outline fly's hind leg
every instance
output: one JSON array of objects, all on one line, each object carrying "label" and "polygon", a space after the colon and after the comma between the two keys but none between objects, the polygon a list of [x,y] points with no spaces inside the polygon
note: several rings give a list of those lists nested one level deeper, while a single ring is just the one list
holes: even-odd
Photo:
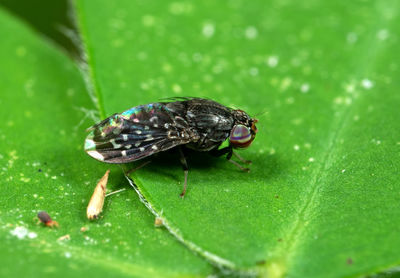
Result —
[{"label": "fly's hind leg", "polygon": [[128,176],[132,173],[136,171],[150,163],[152,161],[147,161],[134,168],[126,171],[122,168],[123,170],[125,175]]},{"label": "fly's hind leg", "polygon": [[250,164],[252,162],[250,161],[244,160],[243,158],[234,152],[233,153],[233,148],[230,146],[220,149],[215,149],[210,152],[213,156],[221,156],[227,154],[226,158],[229,162],[233,164],[241,170],[245,172],[249,172],[250,170],[251,169],[242,166],[237,162],[231,159],[234,154],[238,159],[244,163]]},{"label": "fly's hind leg", "polygon": [[184,187],[182,193],[180,195],[181,199],[182,197],[183,199],[186,192],[187,187],[188,171],[188,167],[187,162],[181,147],[178,147],[180,155],[180,160],[184,173]]}]

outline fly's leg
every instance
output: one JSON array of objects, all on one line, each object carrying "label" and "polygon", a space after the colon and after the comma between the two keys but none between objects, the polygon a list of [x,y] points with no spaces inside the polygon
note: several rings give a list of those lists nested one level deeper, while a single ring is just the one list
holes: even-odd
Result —
[{"label": "fly's leg", "polygon": [[243,158],[238,154],[235,152],[233,152],[233,155],[239,159],[240,161],[246,164],[251,164],[252,162],[251,160],[247,160]]},{"label": "fly's leg", "polygon": [[237,162],[231,159],[233,154],[234,155],[241,161],[245,163],[251,163],[251,160],[250,162],[246,160],[245,160],[235,153],[233,152],[233,148],[230,146],[227,147],[224,147],[226,148],[212,150],[210,153],[214,156],[221,156],[227,154],[227,155],[226,159],[231,163],[233,164],[241,170],[245,172],[249,172],[251,170],[248,168],[246,168],[242,166]]},{"label": "fly's leg", "polygon": [[136,167],[125,172],[124,170],[124,173],[127,177],[128,176],[132,173],[136,171],[150,163],[152,161],[147,161],[143,163]]},{"label": "fly's leg", "polygon": [[233,160],[231,160],[233,154],[236,154],[233,151],[232,147],[231,147],[229,152],[226,158],[227,158],[227,160],[236,166],[241,170],[245,172],[249,172],[251,170],[248,168],[246,168],[242,166],[237,162]]},{"label": "fly's leg", "polygon": [[181,164],[184,172],[184,187],[182,193],[180,195],[181,199],[182,197],[183,199],[186,192],[187,186],[188,170],[188,167],[187,162],[181,147],[179,147],[180,159]]},{"label": "fly's leg", "polygon": [[[210,151],[210,154],[216,157],[222,156],[228,153],[234,152],[233,151],[231,146],[226,146],[228,147],[225,147],[221,149],[214,149]],[[227,157],[228,161],[230,158]],[[229,157],[229,154],[228,155]],[[232,157],[232,154],[231,155]]]}]

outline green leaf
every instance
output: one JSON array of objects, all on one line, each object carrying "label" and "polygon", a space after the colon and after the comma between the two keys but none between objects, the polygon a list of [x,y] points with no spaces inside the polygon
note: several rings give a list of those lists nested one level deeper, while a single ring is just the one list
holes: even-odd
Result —
[{"label": "green leaf", "polygon": [[167,156],[152,160],[150,165],[134,174],[135,182],[156,213],[161,214],[170,230],[190,248],[215,263],[240,271],[275,277],[353,277],[385,271],[399,265],[400,188],[399,171],[400,128],[399,113],[400,101],[398,71],[399,54],[398,49],[399,9],[397,1],[376,2],[372,1],[335,2],[317,1],[205,1],[77,1],[77,12],[93,78],[102,107],[107,115],[166,97],[185,96],[209,97],[226,105],[238,107],[259,118],[259,132],[252,146],[240,154],[253,161],[250,174],[242,173],[225,161],[200,154],[189,157],[189,189],[183,201],[178,196],[182,189],[183,176],[178,158]]},{"label": "green leaf", "polygon": [[[86,218],[86,206],[97,182],[109,166],[97,164],[83,152],[84,130],[94,122],[89,116],[95,111],[92,102],[88,96],[80,72],[70,60],[52,46],[40,39],[28,28],[0,9],[0,35],[3,39],[0,48],[0,92],[0,119],[0,180],[2,193],[0,197],[0,245],[1,277],[75,277],[79,276],[114,277],[189,277],[204,276],[211,272],[210,266],[161,229],[154,228],[154,218],[141,204],[135,193],[129,188],[118,167],[112,169],[109,185],[110,190],[125,187],[130,190],[106,198],[104,213],[100,220],[89,222]],[[59,224],[59,229],[52,229],[37,223],[37,212],[45,209]],[[71,240],[56,240],[68,234]],[[80,231],[82,227],[87,228],[85,232]]]}]

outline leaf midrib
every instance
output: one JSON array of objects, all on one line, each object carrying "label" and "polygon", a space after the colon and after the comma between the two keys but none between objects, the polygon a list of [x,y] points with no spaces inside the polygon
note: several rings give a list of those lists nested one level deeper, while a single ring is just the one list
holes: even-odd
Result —
[{"label": "leaf midrib", "polygon": [[[114,256],[109,256],[97,248],[96,251],[78,246],[67,244],[55,244],[50,241],[44,241],[38,238],[39,239],[30,239],[32,245],[36,245],[40,246],[46,244],[47,249],[51,248],[52,252],[56,254],[64,254],[71,251],[73,259],[82,262],[87,262],[88,265],[100,265],[105,268],[110,269],[110,273],[114,273],[115,275],[134,276],[138,275],[141,277],[169,277],[173,278],[178,277],[180,278],[185,277],[202,277],[199,275],[182,275],[182,273],[171,273],[166,269],[162,269],[135,264],[130,262],[128,264],[125,260],[119,259]],[[7,223],[0,221],[1,227],[7,227]]]},{"label": "leaf midrib", "polygon": [[[288,272],[299,250],[300,243],[303,242],[305,232],[308,225],[312,222],[313,216],[313,211],[318,207],[319,203],[321,189],[327,182],[328,171],[338,155],[336,151],[338,140],[349,123],[351,111],[360,103],[360,94],[356,94],[351,105],[343,105],[338,107],[337,113],[330,129],[332,131],[326,141],[328,142],[322,156],[321,163],[315,169],[311,175],[312,179],[310,183],[311,190],[306,192],[307,196],[301,199],[306,200],[300,208],[299,213],[295,215],[291,225],[287,230],[285,238],[287,239],[270,252],[273,258],[266,266],[268,277],[284,277]],[[376,39],[376,34],[385,20],[383,13],[383,7],[377,5],[378,24],[375,24],[376,28],[370,31],[369,37],[364,44],[363,49],[365,50],[358,56],[356,56],[357,68],[354,70],[356,78],[361,79],[369,71],[375,63],[375,59],[369,59],[369,57],[377,57],[377,54],[384,45]],[[392,5],[392,10],[397,10],[393,2]],[[384,266],[381,270],[387,269]],[[376,270],[371,271],[376,274]],[[385,4],[387,9],[387,2]]]}]

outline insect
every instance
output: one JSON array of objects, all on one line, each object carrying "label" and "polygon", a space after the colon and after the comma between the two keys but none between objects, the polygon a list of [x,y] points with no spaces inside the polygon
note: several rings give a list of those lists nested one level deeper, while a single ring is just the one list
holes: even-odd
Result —
[{"label": "insect", "polygon": [[47,226],[47,227],[51,227],[51,228],[55,227],[59,227],[59,225],[57,221],[53,221],[49,215],[46,211],[40,211],[37,216],[38,216],[39,220]]},{"label": "insect", "polygon": [[[134,107],[119,114],[115,114],[89,128],[89,134],[86,139],[84,149],[92,157],[100,161],[108,163],[126,163],[139,160],[172,148],[177,148],[180,154],[180,159],[184,172],[184,185],[181,197],[185,196],[188,176],[188,167],[184,152],[185,148],[201,151],[208,151],[211,155],[218,156],[226,155],[227,160],[231,162],[244,171],[250,171],[231,159],[234,154],[242,163],[252,163],[245,160],[232,150],[248,147],[254,139],[257,132],[256,124],[257,120],[249,116],[246,112],[226,107],[212,100],[199,98],[176,98],[168,102],[158,102]],[[229,147],[219,148],[226,139],[229,139]]]}]

